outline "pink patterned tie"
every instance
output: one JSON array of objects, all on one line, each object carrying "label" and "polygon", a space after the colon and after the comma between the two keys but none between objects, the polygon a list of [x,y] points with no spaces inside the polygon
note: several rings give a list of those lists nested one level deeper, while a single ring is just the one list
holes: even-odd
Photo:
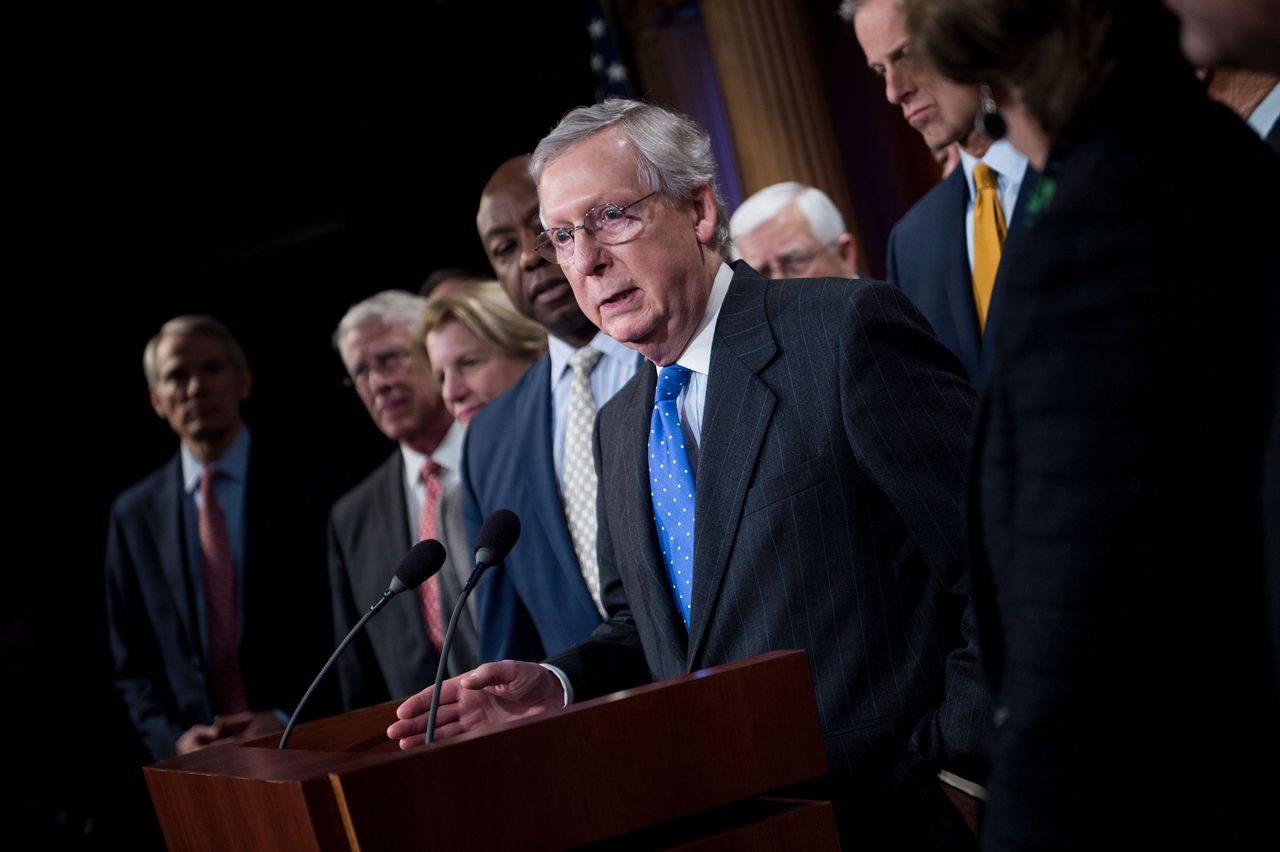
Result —
[{"label": "pink patterned tie", "polygon": [[237,577],[226,520],[215,493],[214,481],[218,474],[213,465],[205,465],[201,475],[201,504],[198,520],[198,529],[202,555],[209,660],[215,697],[220,712],[226,714],[248,710],[248,705],[239,662],[239,617],[237,599]]},{"label": "pink patterned tie", "polygon": [[[437,516],[440,499],[443,491],[441,476],[444,469],[429,458],[424,464],[421,473],[425,488],[425,496],[419,528],[418,541],[437,537]],[[436,575],[431,577],[418,588],[428,635],[434,648],[438,652],[442,649],[444,629],[439,592],[439,577]]]}]

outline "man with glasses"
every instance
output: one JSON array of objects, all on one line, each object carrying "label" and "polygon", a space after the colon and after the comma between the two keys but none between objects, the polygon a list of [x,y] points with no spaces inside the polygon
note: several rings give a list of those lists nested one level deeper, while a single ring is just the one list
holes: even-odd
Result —
[{"label": "man with glasses", "polygon": [[536,188],[528,173],[528,156],[518,156],[500,164],[483,189],[476,218],[478,234],[497,278],[516,309],[548,330],[548,351],[505,393],[494,400],[471,421],[463,459],[463,515],[472,541],[486,515],[499,508],[513,509],[522,520],[522,535],[505,562],[488,571],[475,590],[483,660],[536,660],[561,651],[586,637],[602,621],[595,540],[597,479],[590,445],[596,411],[629,380],[637,368],[638,356],[604,334],[582,314],[560,265],[540,255],[534,241],[540,229]]},{"label": "man with glasses", "polygon": [[[770,282],[741,261],[729,266],[729,232],[706,133],[686,117],[643,102],[613,99],[571,111],[539,145],[532,159],[544,226],[538,248],[561,265],[585,315],[648,362],[599,414],[594,447],[600,476],[598,552],[606,619],[584,642],[539,664],[494,662],[445,683],[436,733],[441,737],[784,647],[806,649],[830,764],[845,800],[846,842],[903,838],[902,848],[927,848],[933,840],[965,839],[966,829],[935,778],[944,769],[973,779],[983,774],[990,706],[976,665],[964,561],[963,473],[974,398],[960,366],[902,294],[883,282],[827,278],[803,282]],[[388,734],[406,748],[422,741],[430,688],[403,703]]]},{"label": "man with glasses", "polygon": [[730,219],[730,230],[736,254],[766,278],[779,279],[834,277],[852,278],[858,275],[857,241],[845,228],[844,219],[830,198],[819,189],[795,182],[784,182],[769,186],[755,193],[741,204]]},{"label": "man with glasses", "polygon": [[[388,289],[349,308],[332,336],[355,390],[379,430],[398,445],[383,464],[335,504],[329,526],[330,574],[336,637],[344,636],[385,589],[391,573],[411,545],[424,538],[435,538],[441,519],[438,504],[445,488],[456,480],[463,429],[454,424],[422,357],[413,352],[412,334],[428,302],[421,296]],[[411,693],[434,681],[444,631],[470,564],[470,553],[451,553],[444,568],[420,587],[416,595],[399,595],[358,635],[337,662],[344,706],[349,710]],[[477,661],[475,626],[465,607],[451,648],[449,671],[463,671]]]}]

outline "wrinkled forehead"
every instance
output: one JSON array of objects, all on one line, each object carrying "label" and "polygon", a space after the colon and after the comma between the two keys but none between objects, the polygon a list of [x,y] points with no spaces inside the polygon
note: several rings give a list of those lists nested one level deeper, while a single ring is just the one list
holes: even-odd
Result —
[{"label": "wrinkled forehead", "polygon": [[637,154],[633,145],[614,128],[608,128],[579,141],[546,166],[541,174],[538,189],[541,216],[544,224],[570,224],[579,220],[586,211],[602,203],[626,204],[647,193],[639,174]]}]

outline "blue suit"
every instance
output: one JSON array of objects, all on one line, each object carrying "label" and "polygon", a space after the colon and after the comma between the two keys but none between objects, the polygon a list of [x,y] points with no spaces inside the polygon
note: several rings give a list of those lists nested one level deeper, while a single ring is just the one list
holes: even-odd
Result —
[{"label": "blue suit", "polygon": [[[969,199],[967,182],[963,169],[958,166],[948,178],[937,185],[906,213],[890,233],[887,254],[887,274],[889,281],[902,290],[928,320],[939,340],[959,358],[976,389],[981,393],[989,368],[989,347],[983,347],[983,334],[979,327],[974,301],[966,232],[966,215]],[[1014,212],[1009,224],[1009,238],[1013,237],[1024,218],[1023,211],[1034,191],[1039,174],[1028,166],[1023,178]],[[1002,314],[1002,289],[997,286],[993,291],[985,332],[989,338],[997,332]]]},{"label": "blue suit", "polygon": [[564,516],[562,500],[552,456],[552,400],[549,356],[542,357],[506,392],[479,412],[469,426],[461,467],[464,524],[472,544],[485,517],[498,508],[512,509],[521,519],[521,538],[504,563],[489,570],[475,590],[481,660],[510,659],[536,661],[566,649],[588,636],[602,620],[583,579]]}]

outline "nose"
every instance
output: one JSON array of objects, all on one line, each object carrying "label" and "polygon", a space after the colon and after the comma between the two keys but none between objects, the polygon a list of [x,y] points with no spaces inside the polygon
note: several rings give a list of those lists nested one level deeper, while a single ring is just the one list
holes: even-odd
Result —
[{"label": "nose", "polygon": [[529,272],[548,262],[536,250],[536,234],[526,231],[519,235],[519,261],[522,268]]},{"label": "nose", "polygon": [[607,264],[607,250],[584,229],[580,229],[575,235],[574,253],[571,265],[576,273],[584,277],[597,272]]},{"label": "nose", "polygon": [[444,400],[451,410],[457,408],[459,404],[469,396],[469,388],[464,380],[455,371],[449,370],[444,373],[441,391]]},{"label": "nose", "polygon": [[889,102],[896,105],[900,104],[913,91],[909,76],[902,73],[894,67],[889,67],[885,73],[886,98]]}]

